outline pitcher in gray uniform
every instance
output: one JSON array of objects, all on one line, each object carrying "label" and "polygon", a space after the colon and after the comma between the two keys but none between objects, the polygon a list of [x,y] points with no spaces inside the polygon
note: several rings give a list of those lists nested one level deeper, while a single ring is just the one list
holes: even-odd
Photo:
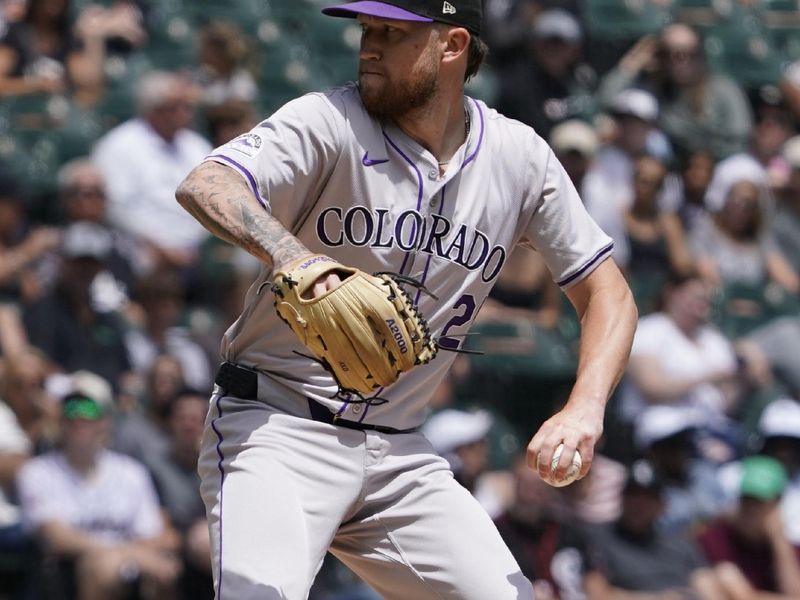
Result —
[{"label": "pitcher in gray uniform", "polygon": [[[464,93],[464,82],[477,71],[487,49],[480,36],[481,0],[361,0],[323,10],[331,16],[357,18],[362,30],[358,83],[294,99],[252,130],[216,150],[188,176],[177,191],[178,201],[212,233],[249,251],[264,263],[260,274],[248,292],[243,313],[224,336],[220,370],[210,406],[199,466],[212,541],[214,578],[218,600],[304,599],[328,549],[388,600],[525,600],[534,593],[484,511],[462,486],[417,429],[425,418],[428,399],[452,363],[454,353],[442,352],[378,393],[385,403],[341,401],[333,377],[306,353],[289,327],[276,316],[270,286],[273,272],[303,257],[320,254],[367,272],[392,271],[417,279],[439,299],[411,290],[441,347],[456,350],[513,248],[519,243],[537,249],[582,318],[582,338],[576,384],[564,408],[540,427],[528,446],[528,464],[547,478],[555,447],[565,444],[556,476],[563,476],[576,450],[581,452],[585,476],[601,433],[605,403],[625,367],[637,316],[627,285],[611,259],[612,242],[588,216],[572,184],[547,144],[529,127],[508,119]],[[337,275],[327,274],[313,286],[317,295],[338,285]]]}]

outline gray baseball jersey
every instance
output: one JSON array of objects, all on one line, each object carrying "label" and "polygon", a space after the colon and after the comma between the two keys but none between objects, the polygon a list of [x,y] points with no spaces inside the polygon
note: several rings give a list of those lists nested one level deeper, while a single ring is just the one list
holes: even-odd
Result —
[{"label": "gray baseball jersey", "polygon": [[[612,242],[586,213],[576,190],[546,143],[529,127],[505,117],[475,99],[465,98],[471,126],[468,136],[441,177],[436,158],[393,124],[381,122],[365,111],[354,83],[323,93],[313,93],[290,102],[251,131],[216,149],[208,158],[236,169],[246,180],[261,204],[309,249],[368,272],[393,271],[419,279],[439,300],[415,292],[422,313],[444,345],[456,346],[467,331],[515,244],[525,244],[540,252],[558,284],[564,289],[588,275],[612,251]],[[307,352],[276,314],[270,289],[271,271],[265,268],[247,293],[243,314],[225,335],[222,346],[223,358],[264,371],[277,395],[314,398],[345,418],[403,429],[419,425],[424,419],[427,400],[453,361],[454,353],[440,352],[436,359],[401,376],[397,383],[378,392],[388,403],[366,407],[331,399],[337,388],[331,376],[317,363],[294,352]]]}]

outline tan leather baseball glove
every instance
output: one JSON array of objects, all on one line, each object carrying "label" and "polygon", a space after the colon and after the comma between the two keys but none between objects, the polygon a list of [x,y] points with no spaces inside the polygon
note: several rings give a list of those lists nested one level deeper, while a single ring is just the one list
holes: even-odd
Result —
[{"label": "tan leather baseball glove", "polygon": [[[300,260],[274,274],[272,289],[275,295],[275,307],[280,317],[287,322],[298,338],[332,374],[340,387],[340,393],[354,393],[361,398],[379,388],[391,385],[403,373],[418,365],[427,363],[437,355],[437,346],[432,339],[427,323],[407,293],[395,279],[421,287],[407,278],[384,273],[368,274],[358,269],[347,267],[324,255],[313,255]],[[315,298],[303,298],[319,277],[330,272],[336,273],[342,281],[340,285]]]}]

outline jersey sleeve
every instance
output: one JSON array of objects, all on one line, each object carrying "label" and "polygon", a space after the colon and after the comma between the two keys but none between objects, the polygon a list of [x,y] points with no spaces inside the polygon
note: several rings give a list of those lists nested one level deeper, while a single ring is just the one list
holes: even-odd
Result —
[{"label": "jersey sleeve", "polygon": [[56,493],[51,483],[52,479],[42,459],[34,459],[23,465],[16,479],[16,487],[22,512],[23,524],[28,530],[33,531],[37,529],[46,522],[55,519],[61,520],[63,513],[63,499]]},{"label": "jersey sleeve", "polygon": [[315,93],[306,95],[288,103],[250,131],[217,148],[206,158],[231,167],[243,177],[263,207],[291,231],[295,228],[307,210],[320,195],[340,153],[343,116],[344,110],[334,104],[336,96]]},{"label": "jersey sleeve", "polygon": [[532,175],[531,181],[544,181],[540,188],[533,190],[539,196],[530,199],[536,208],[522,237],[542,255],[556,282],[562,289],[568,288],[587,276],[606,258],[612,255],[613,241],[588,214],[576,189],[553,152],[538,136],[538,143],[531,153],[534,171],[543,169],[542,175]]}]

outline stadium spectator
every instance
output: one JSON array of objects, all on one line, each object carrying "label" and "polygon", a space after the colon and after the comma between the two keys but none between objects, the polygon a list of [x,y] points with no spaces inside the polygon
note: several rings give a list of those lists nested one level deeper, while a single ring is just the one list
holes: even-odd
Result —
[{"label": "stadium spectator", "polygon": [[769,220],[770,202],[766,185],[766,171],[750,155],[738,154],[718,163],[706,193],[706,204],[711,214],[708,218],[698,222],[692,233],[691,239],[699,271],[708,282],[715,286],[738,283],[754,286],[772,281],[794,295],[800,291],[800,278],[780,252],[771,233]]},{"label": "stadium spectator", "polygon": [[495,517],[503,511],[509,503],[513,492],[509,473],[502,471],[489,471],[489,452],[488,435],[492,425],[492,417],[485,411],[469,412],[451,408],[447,408],[432,415],[423,426],[422,431],[431,443],[435,451],[448,461],[457,481],[470,491],[491,517]]},{"label": "stadium spectator", "polygon": [[758,349],[742,341],[735,346],[715,327],[709,323],[712,288],[696,274],[678,276],[673,274],[664,287],[660,311],[641,317],[634,340],[626,378],[622,386],[620,409],[623,420],[632,420],[647,406],[662,404],[703,411],[711,423],[727,422],[727,415],[733,413],[744,389],[743,384],[764,377],[761,371],[762,357]]},{"label": "stadium spectator", "polygon": [[145,392],[138,399],[138,404],[118,418],[113,437],[113,445],[114,449],[146,464],[150,464],[162,460],[168,455],[170,447],[167,419],[171,403],[181,389],[186,388],[181,366],[178,360],[170,356],[162,355],[154,361],[147,375]]},{"label": "stadium spectator", "polygon": [[702,413],[669,406],[657,406],[645,410],[636,421],[634,431],[634,443],[640,455],[647,459],[664,486],[663,501],[658,520],[659,530],[671,533],[685,533],[719,515],[728,508],[723,489],[715,475],[715,465],[705,458],[700,451],[701,444],[716,440],[708,437],[708,426]]},{"label": "stadium spectator", "polygon": [[656,158],[649,156],[641,156],[634,161],[633,180],[633,199],[630,207],[623,216],[623,224],[630,255],[626,270],[641,314],[654,311],[658,292],[671,273],[688,274],[694,270],[693,257],[680,219],[675,213],[660,210],[658,203],[659,194],[663,187],[667,172],[666,166]]},{"label": "stadium spectator", "polygon": [[45,352],[48,357],[66,371],[91,370],[116,386],[122,374],[130,369],[130,361],[124,342],[124,324],[119,314],[113,311],[105,311],[94,302],[93,284],[103,269],[103,263],[113,249],[109,232],[94,223],[74,223],[65,230],[61,252],[63,260],[59,268],[55,288],[45,296],[24,308],[23,320],[30,342]]},{"label": "stadium spectator", "polygon": [[622,57],[617,66],[603,78],[600,88],[600,98],[604,103],[609,102],[622,90],[637,85],[650,89],[658,98],[660,106],[659,125],[671,140],[678,154],[684,156],[695,151],[709,151],[717,160],[744,150],[748,145],[752,131],[752,112],[748,101],[738,83],[724,75],[710,72],[705,58],[702,41],[698,33],[687,24],[675,23],[664,28],[658,37],[648,36],[641,39]]},{"label": "stadium spectator", "polygon": [[585,539],[574,519],[564,519],[555,509],[560,503],[560,492],[549,486],[534,472],[526,466],[524,459],[518,459],[513,466],[514,481],[516,491],[513,503],[504,513],[494,520],[498,530],[517,561],[523,573],[533,584],[537,599],[550,600],[560,598],[564,599],[584,597],[583,577],[589,567]]},{"label": "stadium spectator", "polygon": [[161,268],[141,278],[138,282],[133,296],[143,309],[143,321],[139,327],[132,327],[125,336],[125,341],[132,363],[133,370],[142,374],[149,370],[158,356],[165,354],[170,355],[180,362],[184,379],[189,387],[199,390],[210,391],[212,380],[211,369],[208,358],[202,347],[193,340],[188,329],[179,324],[184,305],[184,290],[176,271],[169,268]]},{"label": "stadium spectator", "polygon": [[795,272],[800,274],[800,136],[796,136],[785,142],[781,153],[789,172],[785,184],[777,190],[778,199],[775,217],[772,222],[772,232],[778,247]]},{"label": "stadium spectator", "polygon": [[138,116],[123,123],[105,134],[95,145],[91,158],[106,180],[109,203],[109,219],[112,224],[148,244],[156,254],[158,263],[184,268],[194,265],[198,246],[206,236],[205,230],[175,202],[174,192],[184,176],[211,151],[211,145],[198,134],[188,128],[193,115],[192,95],[190,83],[176,74],[157,71],[145,74],[136,85]]},{"label": "stadium spectator", "polygon": [[17,96],[35,94],[56,94],[69,91],[71,98],[83,106],[92,106],[102,95],[104,83],[104,63],[106,39],[112,36],[124,36],[137,43],[142,41],[144,33],[133,17],[111,19],[104,8],[92,5],[80,12],[74,26],[71,20],[69,0],[29,0],[22,20],[9,26],[5,35],[0,41],[0,96]]},{"label": "stadium spectator", "polygon": [[198,66],[196,80],[201,90],[201,101],[207,105],[217,105],[232,101],[252,102],[257,98],[258,90],[255,79],[248,69],[248,64],[251,60],[251,47],[247,37],[234,23],[214,21],[203,27],[199,34]]},{"label": "stadium spectator", "polygon": [[550,131],[549,143],[577,190],[581,190],[583,184],[583,180],[591,165],[598,148],[599,142],[598,136],[593,127],[584,121],[572,118],[557,125]]},{"label": "stadium spectator", "polygon": [[[776,459],[783,465],[788,477],[788,482],[781,499],[780,509],[784,531],[793,545],[800,547],[800,523],[796,517],[800,512],[800,402],[788,397],[780,397],[769,403],[761,413],[756,432],[758,443],[756,447],[759,454]],[[737,461],[724,465],[720,470],[718,476],[731,505],[735,506],[738,499],[742,475],[742,461]]]},{"label": "stadium spectator", "polygon": [[586,596],[591,600],[634,598],[638,600],[662,600],[683,598],[720,600],[712,575],[706,564],[699,547],[687,536],[663,531],[657,525],[665,505],[664,493],[665,486],[652,466],[645,461],[637,461],[631,467],[623,493],[621,517],[615,522],[590,529],[591,554],[594,566],[585,578]]},{"label": "stadium spectator", "polygon": [[169,404],[167,418],[170,446],[167,456],[162,460],[150,461],[146,465],[153,477],[160,502],[171,522],[178,530],[182,539],[182,556],[185,568],[181,583],[184,598],[195,600],[213,597],[213,584],[211,578],[211,557],[205,511],[199,491],[200,480],[196,470],[205,417],[208,409],[208,394],[184,389]]},{"label": "stadium spectator", "polygon": [[543,137],[547,139],[553,126],[567,119],[592,116],[594,106],[592,92],[596,77],[592,68],[581,62],[582,55],[583,31],[577,19],[564,9],[554,8],[540,12],[535,19],[528,48],[503,65],[498,65],[499,95],[496,103],[499,111],[509,117],[517,119],[531,126]]},{"label": "stadium spectator", "polygon": [[729,598],[767,599],[794,598],[800,596],[800,549],[792,545],[785,535],[780,516],[780,500],[787,483],[787,474],[778,460],[764,456],[751,456],[743,460],[738,508],[734,514],[707,527],[698,538],[708,560],[712,564],[717,582]]},{"label": "stadium spectator", "polygon": [[159,509],[155,491],[145,468],[131,459],[104,449],[103,445],[108,433],[110,408],[82,392],[73,392],[64,397],[62,404],[62,442],[59,449],[32,459],[19,471],[17,483],[25,526],[40,539],[45,553],[58,561],[61,584],[65,588],[73,575],[79,600],[119,597],[120,591],[137,582],[143,597],[157,599],[170,597],[180,567],[175,557],[176,535],[166,527]]},{"label": "stadium spectator", "polygon": [[110,224],[107,217],[108,204],[105,180],[96,166],[86,158],[79,158],[68,162],[61,167],[58,174],[58,188],[65,225],[80,221],[94,223],[106,229],[110,234],[112,242],[112,249],[108,258],[104,261],[106,267],[129,291],[132,287],[137,273],[141,273],[146,269],[148,262],[145,249],[128,233]]},{"label": "stadium spectator", "polygon": [[586,208],[598,223],[615,240],[614,259],[622,268],[630,261],[630,251],[624,231],[623,214],[631,206],[634,192],[633,182],[634,160],[647,152],[648,139],[653,131],[658,114],[658,103],[653,95],[642,89],[623,90],[611,103],[610,112],[616,123],[617,132],[614,139],[600,147],[589,170],[585,175],[581,192]]},{"label": "stadium spectator", "polygon": [[20,469],[34,453],[48,448],[54,444],[57,434],[59,416],[53,409],[54,402],[47,396],[44,386],[49,367],[41,354],[31,349],[27,349],[14,355],[4,357],[0,366],[0,553],[24,549],[28,542],[22,531],[20,510],[15,499],[15,480]]},{"label": "stadium spectator", "polygon": [[716,162],[713,156],[708,151],[695,151],[684,158],[681,168],[681,201],[679,202],[678,213],[687,232],[691,232],[702,219],[706,218],[708,210],[705,204],[705,197],[708,186],[712,179]]},{"label": "stadium spectator", "polygon": [[42,294],[47,282],[49,266],[53,261],[48,259],[60,244],[60,233],[56,228],[34,224],[29,221],[21,190],[15,178],[8,175],[0,175],[0,302],[25,303],[33,300]]}]

